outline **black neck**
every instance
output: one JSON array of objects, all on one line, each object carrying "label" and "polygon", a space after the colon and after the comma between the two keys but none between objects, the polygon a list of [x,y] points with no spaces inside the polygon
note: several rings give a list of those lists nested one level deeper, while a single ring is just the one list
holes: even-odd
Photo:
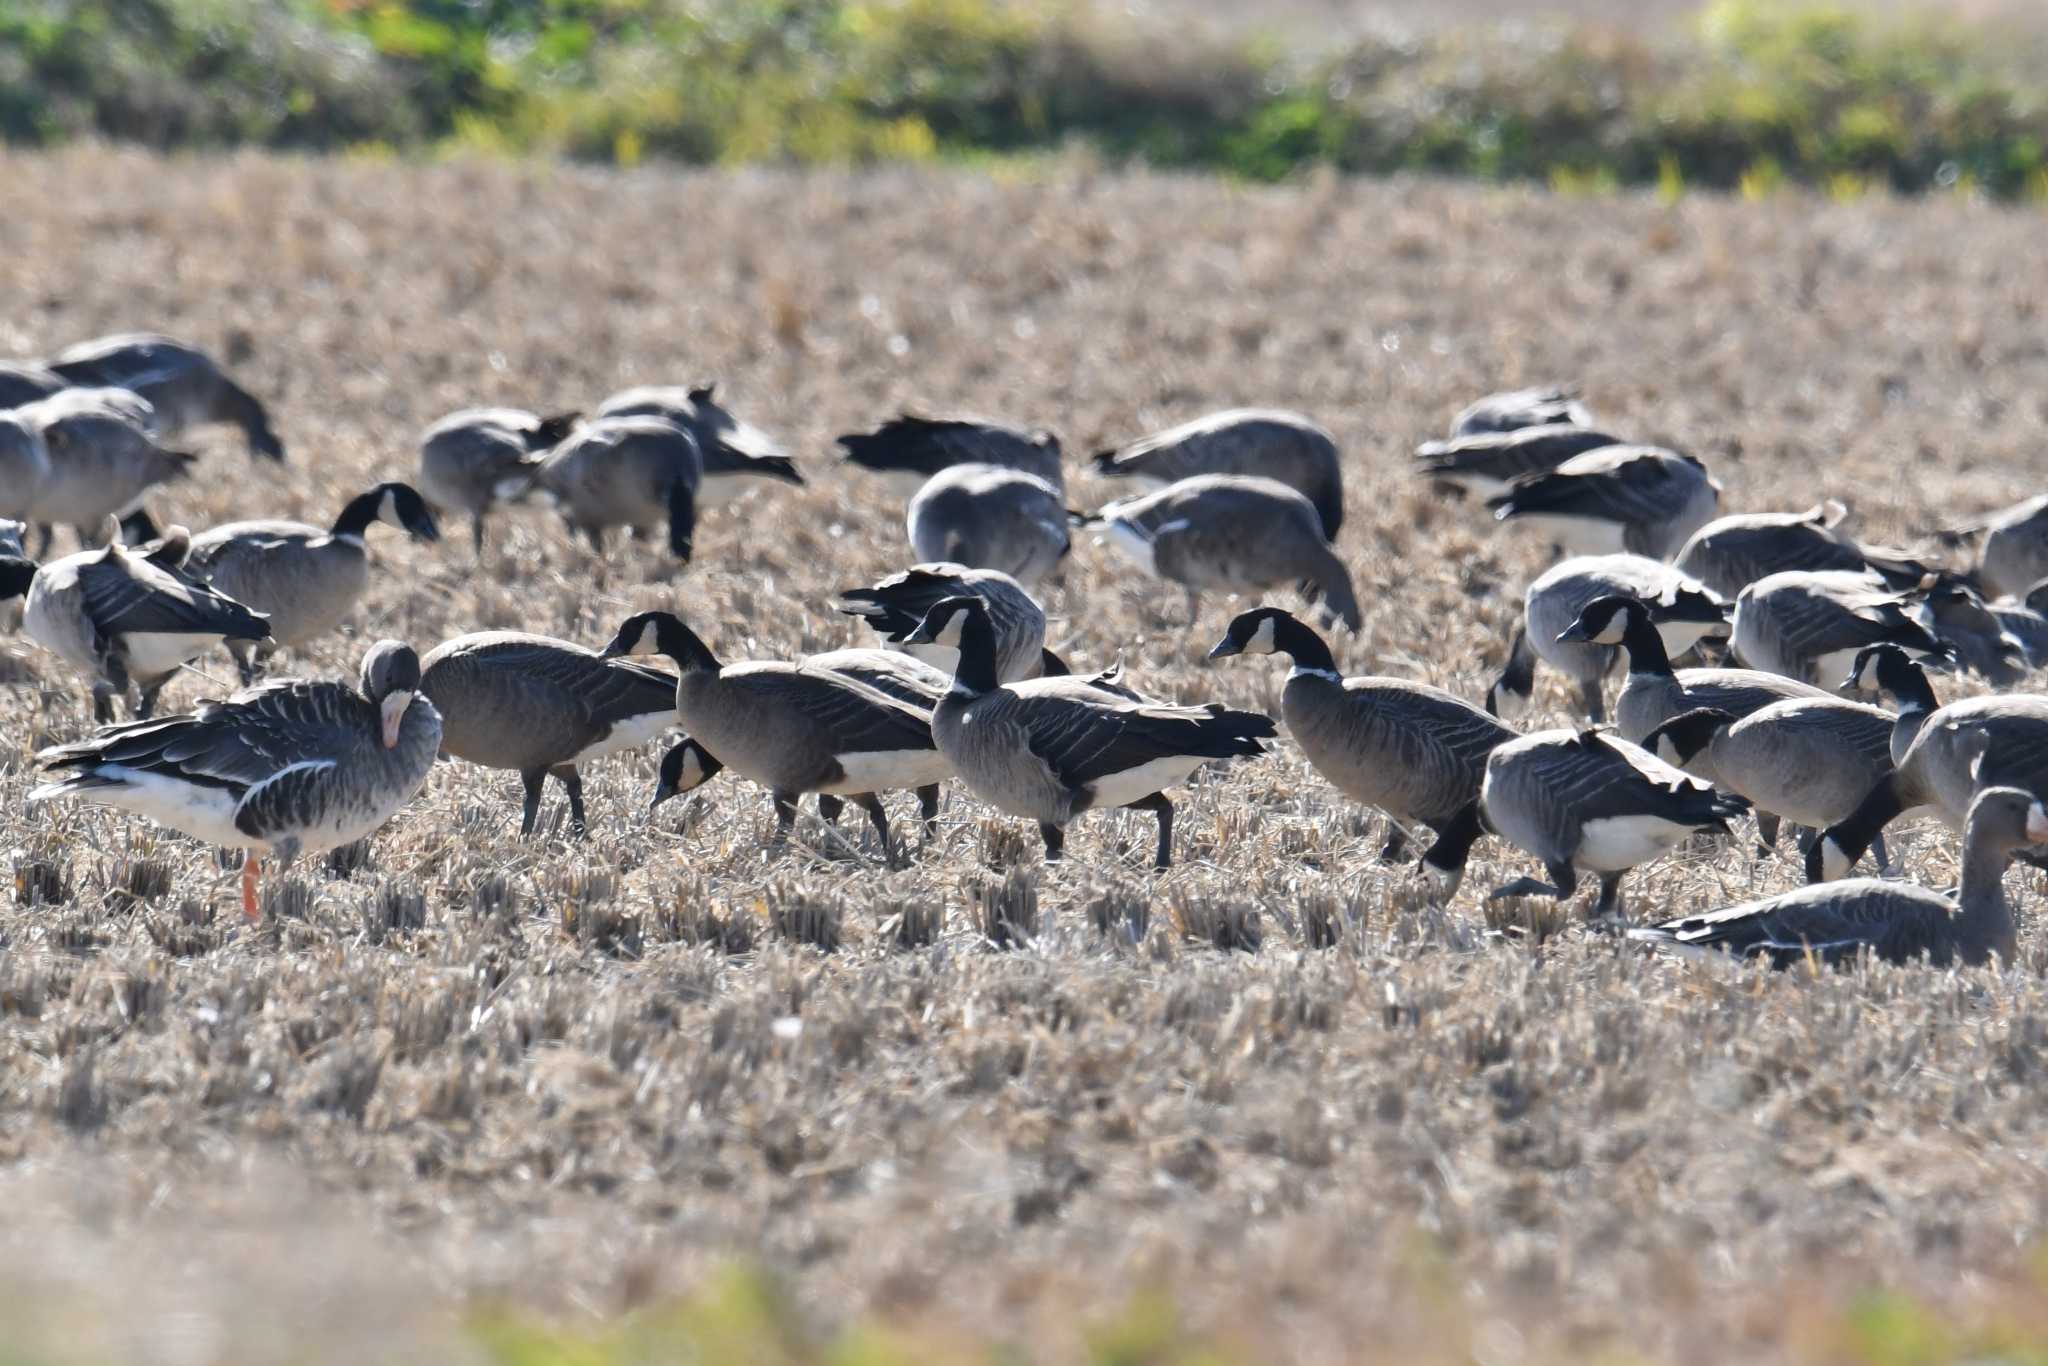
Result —
[{"label": "black neck", "polygon": [[704,670],[717,671],[722,665],[703,640],[679,619],[671,615],[665,615],[655,620],[657,652],[673,660],[682,671]]},{"label": "black neck", "polygon": [[984,610],[977,607],[964,610],[960,617],[959,659],[955,669],[954,689],[978,695],[992,691],[999,686],[995,634]]},{"label": "black neck", "polygon": [[1621,609],[1623,624],[1622,647],[1627,651],[1629,673],[1669,676],[1673,671],[1662,637],[1650,619],[1647,610],[1629,607]]},{"label": "black neck", "polygon": [[331,527],[331,534],[336,537],[347,536],[361,538],[369,525],[378,519],[385,490],[381,486],[359,495],[347,503]]},{"label": "black neck", "polygon": [[0,601],[6,601],[15,597],[25,595],[34,577],[36,565],[27,559],[10,555],[0,555]]},{"label": "black neck", "polygon": [[1931,711],[1939,706],[1938,700],[1922,669],[1909,661],[1888,659],[1882,663],[1880,670],[1880,682],[1883,688],[1898,699],[1900,713],[1915,713]]},{"label": "black neck", "polygon": [[1298,668],[1333,674],[1337,672],[1334,659],[1325,641],[1310,627],[1293,617],[1272,617],[1275,652],[1287,654]]}]

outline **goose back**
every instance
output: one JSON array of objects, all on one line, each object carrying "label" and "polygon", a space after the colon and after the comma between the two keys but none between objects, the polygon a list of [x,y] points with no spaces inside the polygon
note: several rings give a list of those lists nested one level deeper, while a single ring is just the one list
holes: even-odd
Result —
[{"label": "goose back", "polygon": [[1740,800],[1715,792],[1711,786],[1606,731],[1561,729],[1539,732],[1500,744],[1489,756],[1479,802],[1485,826],[1545,863],[1574,867],[1605,874],[1621,872],[1660,855],[1697,831],[1725,827],[1725,821],[1743,808]]},{"label": "goose back", "polygon": [[1326,540],[1335,540],[1343,519],[1343,492],[1339,449],[1329,432],[1302,413],[1274,409],[1229,409],[1201,417],[1094,456],[1095,471],[1104,477],[1133,479],[1149,491],[1203,473],[1267,477],[1297,490],[1315,506]]},{"label": "goose back", "polygon": [[235,425],[243,431],[252,455],[281,461],[286,453],[263,404],[229,377],[209,355],[193,345],[158,334],[136,333],[102,337],[67,348],[47,365],[74,385],[112,386],[134,391],[152,403],[166,432],[215,422]]},{"label": "goose back", "polygon": [[1546,424],[1509,430],[1477,433],[1445,441],[1424,442],[1415,452],[1418,472],[1446,487],[1475,498],[1486,499],[1505,493],[1514,480],[1551,471],[1568,459],[1592,450],[1623,443],[1620,439],[1600,429],[1569,424]]},{"label": "goose back", "polygon": [[942,471],[961,464],[989,465],[1030,474],[1062,492],[1065,488],[1060,443],[1052,433],[974,417],[932,418],[906,413],[885,422],[871,432],[843,434],[836,439],[848,464],[882,474],[910,493]]},{"label": "goose back", "polygon": [[1069,551],[1071,542],[1066,508],[1059,489],[1043,479],[1017,470],[982,463],[949,466],[929,478],[908,505],[906,521],[909,542],[921,560],[954,562],[1003,572],[1027,588],[1052,571]]},{"label": "goose back", "polygon": [[1736,598],[1733,621],[1733,649],[1745,666],[1806,682],[1838,682],[1847,675],[1861,649],[1887,640],[1924,656],[1944,653],[1944,645],[1910,614],[1911,599],[1887,589],[1880,580],[1860,571],[1787,571],[1767,575],[1746,586]]},{"label": "goose back", "polygon": [[1592,414],[1578,399],[1575,387],[1561,385],[1546,385],[1489,394],[1469,404],[1456,415],[1450,427],[1452,439],[1475,434],[1557,424],[1594,425]]},{"label": "goose back", "polygon": [[676,676],[628,659],[604,659],[585,647],[539,635],[512,631],[486,631],[456,637],[435,648],[422,661],[421,689],[443,717],[442,751],[480,766],[525,772],[580,764],[619,750],[643,744],[675,724]]},{"label": "goose back", "polygon": [[746,478],[763,478],[799,485],[805,482],[787,452],[763,430],[735,416],[717,401],[715,385],[688,388],[680,386],[639,386],[611,395],[598,409],[597,417],[652,416],[665,419],[689,431],[697,443],[701,463],[700,502],[706,504],[724,503],[744,492]]},{"label": "goose back", "polygon": [[945,561],[919,565],[867,587],[843,592],[839,611],[861,617],[888,642],[949,674],[958,663],[958,650],[941,644],[906,644],[903,639],[914,631],[931,608],[948,597],[973,596],[982,601],[995,636],[998,678],[1004,682],[1039,676],[1044,666],[1046,619],[1042,608],[1018,582],[1005,573]]},{"label": "goose back", "polygon": [[1602,447],[1571,457],[1549,472],[1517,479],[1506,492],[1488,501],[1498,520],[1523,520],[1575,554],[1601,554],[1625,551],[1665,560],[1718,511],[1720,487],[1697,459],[1658,447],[1625,445]]},{"label": "goose back", "polygon": [[567,521],[597,538],[613,527],[624,526],[640,530],[669,527],[672,551],[687,559],[694,523],[695,498],[703,470],[698,445],[689,432],[664,419],[650,416],[605,417],[586,424],[553,448],[537,469],[536,486],[554,499]]}]

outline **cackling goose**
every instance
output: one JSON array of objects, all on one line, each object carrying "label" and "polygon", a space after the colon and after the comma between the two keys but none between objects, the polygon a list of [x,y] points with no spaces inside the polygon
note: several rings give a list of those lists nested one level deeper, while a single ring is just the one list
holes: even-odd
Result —
[{"label": "cackling goose", "polygon": [[[870,648],[848,648],[809,656],[802,662],[807,666],[839,673],[886,694],[924,714],[928,722],[932,710],[950,686],[950,674],[910,654]],[[941,788],[936,781],[916,788],[925,839],[934,837]],[[818,798],[820,812],[829,820],[837,820],[840,802],[836,796],[821,793]]]},{"label": "cackling goose", "polygon": [[1190,624],[1198,618],[1200,589],[1247,594],[1290,585],[1356,632],[1363,620],[1348,571],[1326,542],[1314,506],[1297,491],[1273,480],[1250,476],[1208,475],[1183,479],[1159,491],[1110,502],[1082,524],[1101,527],[1107,539],[1149,576],[1179,583],[1186,589]]},{"label": "cackling goose", "polygon": [[943,469],[928,480],[908,504],[906,523],[910,545],[922,561],[948,561],[1005,573],[1028,589],[1053,570],[1071,547],[1068,513],[1058,488],[1035,475],[987,464],[962,464]]},{"label": "cackling goose", "polygon": [[998,674],[1003,683],[1046,674],[1045,615],[1039,604],[1010,575],[949,562],[920,564],[868,587],[842,592],[840,612],[862,618],[887,642],[950,674],[957,663],[957,652],[936,645],[905,645],[905,638],[917,628],[930,608],[946,598],[967,595],[982,598],[997,638]]},{"label": "cackling goose", "polygon": [[1932,635],[1939,639],[1957,663],[1998,687],[2012,687],[2024,677],[2029,661],[2023,642],[2007,631],[2004,621],[1965,578],[1945,572],[1930,575],[1917,592],[1919,619]]},{"label": "cackling goose", "polygon": [[1482,433],[1508,431],[1537,426],[1567,424],[1589,427],[1595,425],[1592,415],[1578,399],[1575,387],[1550,385],[1490,394],[1470,404],[1457,415],[1450,428],[1451,439]]},{"label": "cackling goose", "polygon": [[950,690],[932,712],[932,735],[966,787],[1004,813],[1037,821],[1048,862],[1062,857],[1065,824],[1091,808],[1134,807],[1155,812],[1159,831],[1155,867],[1171,865],[1173,807],[1162,790],[1186,779],[1209,760],[1264,753],[1260,740],[1277,733],[1272,719],[1254,713],[1153,703],[1108,690],[1087,679],[1060,677],[1001,684],[996,672],[996,640],[985,605],[976,597],[957,597],[936,603],[910,641],[939,644],[958,650],[959,661]]},{"label": "cackling goose", "polygon": [[1988,605],[2003,634],[2018,643],[2030,668],[2048,668],[2048,580],[2031,587],[2023,598],[2003,598]]},{"label": "cackling goose", "polygon": [[579,766],[611,753],[643,744],[675,725],[675,677],[628,660],[608,660],[581,646],[535,634],[510,631],[485,631],[456,637],[435,648],[423,659],[420,689],[443,715],[442,753],[485,767],[518,771],[525,789],[521,836],[534,834],[545,779],[552,773],[569,795],[571,830],[580,837],[587,831]]},{"label": "cackling goose", "polygon": [[1860,572],[1791,570],[1767,575],[1743,588],[1734,603],[1732,650],[1743,666],[1811,683],[1838,684],[1847,675],[1859,652],[1870,645],[1889,642],[1922,657],[1945,657],[1950,649],[1910,614],[1911,597],[1888,589],[1880,578]]},{"label": "cackling goose", "polygon": [[293,648],[335,630],[354,608],[368,587],[369,565],[364,533],[374,522],[394,526],[423,541],[438,540],[438,530],[424,500],[409,485],[387,481],[349,500],[328,530],[292,521],[251,521],[220,525],[193,538],[185,567],[218,590],[268,616],[270,639],[253,651],[247,644],[229,643],[245,683],[254,676],[253,654],[265,659],[280,648]]},{"label": "cackling goose", "polygon": [[1692,534],[1673,559],[1677,567],[1731,600],[1751,583],[1772,574],[1797,570],[1877,573],[1894,589],[1914,586],[1930,567],[1893,549],[1862,546],[1840,528],[1849,511],[1845,504],[1831,498],[1803,512],[1733,514],[1713,520]]},{"label": "cackling goose", "polygon": [[663,418],[689,431],[697,443],[702,467],[697,502],[701,506],[726,502],[746,491],[750,480],[767,479],[800,486],[805,482],[792,460],[774,440],[758,428],[739,419],[717,402],[715,384],[697,387],[645,386],[627,389],[608,398],[598,409],[597,417],[650,416]]},{"label": "cackling goose", "polygon": [[2001,884],[2008,861],[2024,846],[2048,843],[2048,813],[2032,791],[1996,786],[1976,796],[1966,817],[1960,894],[1956,901],[1925,888],[1890,880],[1861,879],[1812,885],[1783,894],[1633,930],[1630,937],[1675,951],[1714,951],[1764,959],[1778,969],[1816,962],[1833,965],[1854,962],[1864,951],[1887,962],[1980,965],[1994,956],[2012,963],[2016,948],[2016,924]]},{"label": "cackling goose", "polygon": [[1664,560],[1716,514],[1721,488],[1698,459],[1659,447],[1624,445],[1598,448],[1567,459],[1551,471],[1516,479],[1505,492],[1486,501],[1499,521],[1526,520],[1572,554],[1603,554],[1624,550]]},{"label": "cackling goose", "polygon": [[483,556],[485,517],[496,504],[523,496],[532,486],[542,455],[572,432],[579,414],[565,413],[544,417],[521,409],[483,408],[457,411],[432,424],[421,437],[418,489],[430,504],[444,515],[464,513],[471,518],[474,550],[479,560]]},{"label": "cackling goose", "polygon": [[1339,451],[1331,434],[1304,415],[1286,410],[1232,409],[1216,412],[1094,456],[1095,473],[1107,478],[1130,478],[1145,490],[1155,490],[1184,478],[1206,474],[1246,475],[1270,478],[1297,490],[1316,507],[1326,540],[1335,540],[1343,519],[1343,488]]},{"label": "cackling goose", "polygon": [[39,754],[45,769],[74,771],[29,793],[30,802],[70,796],[131,810],[202,841],[245,851],[242,885],[243,910],[251,919],[259,915],[256,894],[262,854],[275,852],[283,870],[301,853],[320,853],[364,838],[383,825],[422,786],[441,740],[441,719],[431,702],[417,695],[421,668],[411,648],[386,639],[371,647],[362,664],[360,691],[340,683],[280,679],[200,704],[195,713],[113,726],[86,740]]},{"label": "cackling goose", "polygon": [[1446,489],[1484,501],[1506,492],[1514,480],[1551,471],[1565,461],[1586,452],[1623,443],[1618,438],[1597,429],[1567,424],[1549,424],[1422,443],[1415,452],[1419,472]]},{"label": "cackling goose", "polygon": [[1990,596],[2021,596],[2048,575],[2048,495],[2039,495],[1990,515],[1975,523],[1938,533],[1942,541],[1957,545],[1982,536],[1976,575]]},{"label": "cackling goose", "polygon": [[991,465],[1032,475],[1061,491],[1065,488],[1059,439],[1052,433],[973,418],[933,419],[906,413],[885,422],[870,433],[847,433],[836,438],[847,464],[885,475],[907,497],[935,475],[960,464]]},{"label": "cackling goose", "polygon": [[1893,767],[1902,762],[1927,718],[1941,706],[1921,664],[1896,645],[1880,644],[1859,652],[1843,688],[1873,694],[1890,703],[1896,711],[1888,749]]},{"label": "cackling goose", "polygon": [[581,530],[601,555],[607,530],[622,525],[636,531],[667,526],[670,551],[686,565],[690,559],[696,519],[696,501],[702,470],[697,442],[689,432],[662,417],[606,417],[586,424],[555,446],[538,466],[534,486],[553,501],[571,530]]},{"label": "cackling goose", "polygon": [[154,334],[123,334],[84,342],[61,352],[47,367],[75,385],[118,387],[134,391],[153,404],[166,431],[215,422],[238,426],[245,434],[251,454],[281,461],[285,452],[262,403],[228,378],[209,356],[186,343]]}]

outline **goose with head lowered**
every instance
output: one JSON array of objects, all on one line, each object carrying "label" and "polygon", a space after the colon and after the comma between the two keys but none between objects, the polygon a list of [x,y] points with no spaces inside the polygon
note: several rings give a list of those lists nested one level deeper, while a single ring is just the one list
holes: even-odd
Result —
[{"label": "goose with head lowered", "polygon": [[534,834],[545,780],[553,775],[569,796],[571,829],[580,838],[587,830],[580,766],[617,751],[642,745],[675,725],[676,677],[629,660],[601,658],[596,652],[571,643],[525,632],[489,631],[458,636],[436,647],[423,659],[420,689],[443,717],[442,753],[480,766],[519,772],[524,790],[521,836]]},{"label": "goose with head lowered", "polygon": [[1716,515],[1721,488],[1697,458],[1659,447],[1624,445],[1598,448],[1567,459],[1551,471],[1516,479],[1505,492],[1486,501],[1498,521],[1524,521],[1573,554],[1603,554],[1624,551],[1666,560],[1695,531]]},{"label": "goose with head lowered", "polygon": [[1595,425],[1592,414],[1578,398],[1576,387],[1567,385],[1546,385],[1489,394],[1468,405],[1458,413],[1451,425],[1450,435],[1453,439],[1481,433],[1509,431],[1539,426],[1567,424],[1589,427]]},{"label": "goose with head lowered", "polygon": [[1893,708],[1894,723],[1887,745],[1893,767],[1902,762],[1926,721],[1941,706],[1921,662],[1896,645],[1886,643],[1868,647],[1858,655],[1843,686],[1844,690],[1873,694]]},{"label": "goose with head lowered", "polygon": [[[113,721],[113,696],[126,696],[131,682],[141,689],[135,716],[149,718],[162,687],[189,661],[220,644],[244,648],[269,638],[268,620],[238,600],[194,581],[174,567],[190,539],[184,529],[173,527],[155,554],[143,555],[112,541],[103,549],[80,552],[31,569],[22,627],[28,636],[91,680],[96,721]],[[18,579],[24,559],[10,571]]]},{"label": "goose with head lowered", "polygon": [[959,662],[949,691],[932,712],[932,734],[968,789],[1004,813],[1037,822],[1049,862],[1062,857],[1066,824],[1085,811],[1129,806],[1155,812],[1159,831],[1155,867],[1171,865],[1173,808],[1163,790],[1186,779],[1210,760],[1263,754],[1260,740],[1276,734],[1275,722],[1265,716],[1221,708],[1174,706],[1146,701],[1081,678],[1055,677],[1002,684],[997,677],[994,633],[980,598],[958,597],[935,604],[911,639],[912,643],[940,643],[958,651]]},{"label": "goose with head lowered", "polygon": [[1942,542],[1955,547],[1981,538],[1976,574],[1991,596],[2021,596],[2048,575],[2048,494],[2036,496],[1984,517],[1977,522],[1936,533]]},{"label": "goose with head lowered", "polygon": [[46,464],[44,475],[28,489],[25,517],[44,528],[42,546],[47,549],[51,524],[72,525],[82,546],[90,543],[104,520],[133,508],[155,486],[188,479],[198,456],[160,446],[153,432],[150,405],[125,389],[70,389],[14,410],[13,419],[32,428]]},{"label": "goose with head lowered", "polygon": [[602,655],[665,655],[678,666],[675,719],[701,749],[737,773],[770,790],[776,815],[778,845],[794,824],[797,798],[806,792],[848,797],[866,812],[890,856],[888,817],[876,793],[889,790],[926,788],[944,780],[952,767],[936,746],[929,714],[845,673],[808,663],[761,661],[724,665],[695,633],[671,612],[638,613],[622,624]]},{"label": "goose with head lowered", "polygon": [[573,432],[579,415],[572,412],[543,416],[519,408],[479,408],[454,412],[431,425],[421,438],[419,488],[429,503],[444,514],[465,513],[471,518],[474,553],[482,559],[486,516],[498,504],[520,498],[530,489],[543,454]]},{"label": "goose with head lowered", "polygon": [[2017,685],[2027,672],[2028,656],[2024,643],[2007,629],[2001,617],[1966,578],[1946,572],[1928,575],[1916,592],[1919,618],[1961,667],[1978,674],[1996,687],[2007,688]]},{"label": "goose with head lowered", "polygon": [[1743,666],[1810,683],[1836,683],[1847,675],[1861,650],[1887,641],[1921,657],[1946,658],[1952,650],[1912,615],[1912,597],[1888,589],[1877,576],[1851,571],[1788,571],[1765,576],[1744,588],[1735,601],[1731,645]]},{"label": "goose with head lowered", "polygon": [[906,512],[907,535],[914,551],[922,560],[955,562],[1005,573],[1028,588],[1055,569],[1071,548],[1068,512],[1058,488],[1042,479],[1020,471],[988,465],[956,465],[936,473],[911,499]]},{"label": "goose with head lowered", "polygon": [[542,460],[535,474],[535,489],[554,502],[567,527],[585,535],[594,550],[602,556],[608,531],[620,525],[637,532],[666,526],[670,552],[685,565],[691,558],[702,469],[699,447],[690,432],[663,418],[647,416],[616,416],[589,422],[557,444]]},{"label": "goose with head lowered", "polygon": [[1488,758],[1479,798],[1454,819],[1424,860],[1437,868],[1456,864],[1481,832],[1490,831],[1544,862],[1550,883],[1524,877],[1495,890],[1489,898],[1542,894],[1563,901],[1575,892],[1579,870],[1595,873],[1601,882],[1595,917],[1620,915],[1620,883],[1627,870],[1660,856],[1695,834],[1727,831],[1727,822],[1748,808],[1743,798],[1719,791],[1603,728],[1540,731],[1499,745]]},{"label": "goose with head lowered", "polygon": [[[1490,752],[1519,733],[1480,708],[1442,689],[1393,677],[1342,677],[1325,642],[1309,627],[1281,609],[1262,607],[1239,615],[1208,657],[1213,659],[1243,654],[1286,655],[1293,664],[1281,691],[1281,719],[1311,765],[1345,796],[1386,812],[1393,820],[1418,822],[1440,832],[1477,797]],[[1460,864],[1431,870],[1453,895],[1464,869]],[[1397,823],[1381,858],[1398,858],[1404,838]]]},{"label": "goose with head lowered", "polygon": [[998,675],[1006,683],[1064,669],[1047,670],[1046,619],[1042,607],[1015,579],[1003,573],[944,561],[918,565],[866,587],[841,593],[839,611],[863,619],[887,642],[949,674],[957,663],[957,652],[941,646],[905,644],[933,605],[949,597],[974,596],[983,600],[997,641]]},{"label": "goose with head lowered", "polygon": [[269,618],[270,640],[259,646],[229,643],[245,683],[254,676],[258,661],[283,648],[294,648],[335,630],[356,607],[368,587],[370,562],[364,542],[368,527],[380,523],[400,529],[418,541],[435,542],[440,534],[425,501],[410,485],[387,481],[349,500],[328,529],[291,521],[246,521],[214,527],[193,538],[185,570]]},{"label": "goose with head lowered", "polygon": [[1415,451],[1418,472],[1442,488],[1483,501],[1506,493],[1514,480],[1549,472],[1565,461],[1591,450],[1623,444],[1621,439],[1598,429],[1568,424],[1547,424],[1505,431],[1479,433],[1449,440],[1424,442]]},{"label": "goose with head lowered", "polygon": [[1297,491],[1275,481],[1254,476],[1206,475],[1180,480],[1162,490],[1108,503],[1081,524],[1101,528],[1104,536],[1148,576],[1180,584],[1186,591],[1190,625],[1199,618],[1199,592],[1251,593],[1291,586],[1354,632],[1362,626],[1362,615],[1348,571],[1324,538],[1322,524],[1312,504]]},{"label": "goose with head lowered", "polygon": [[972,417],[934,418],[905,413],[866,433],[846,433],[836,438],[848,465],[884,475],[905,497],[913,494],[934,476],[959,464],[988,465],[1034,476],[1059,491],[1065,488],[1060,441],[1052,432]]},{"label": "goose with head lowered", "polygon": [[230,378],[212,358],[195,346],[159,334],[119,334],[76,344],[46,364],[73,385],[117,387],[135,392],[152,404],[167,432],[210,423],[230,424],[243,430],[251,455],[282,462],[286,453],[263,404]]},{"label": "goose with head lowered", "polygon": [[1596,723],[1605,720],[1604,682],[1619,653],[1615,645],[1560,639],[1589,603],[1607,596],[1629,596],[1643,602],[1670,658],[1681,656],[1704,639],[1727,634],[1728,602],[1695,580],[1658,560],[1625,553],[1601,556],[1575,556],[1559,562],[1532,581],[1525,592],[1522,619],[1515,629],[1507,664],[1487,695],[1487,710],[1507,718],[1519,715],[1533,695],[1536,661],[1542,659],[1577,684],[1582,715]]},{"label": "goose with head lowered", "polygon": [[1204,474],[1243,475],[1269,478],[1297,490],[1315,506],[1326,539],[1334,542],[1343,520],[1343,486],[1339,450],[1330,433],[1303,414],[1273,409],[1231,409],[1214,413],[1093,456],[1095,473],[1106,478],[1130,479],[1146,490],[1156,490],[1181,479]]},{"label": "goose with head lowered", "polygon": [[1730,600],[1751,584],[1771,574],[1791,571],[1873,573],[1895,589],[1915,586],[1931,567],[1894,549],[1863,546],[1841,528],[1850,510],[1839,500],[1828,499],[1802,512],[1731,514],[1706,523],[1687,539],[1673,560],[1677,567]]},{"label": "goose with head lowered", "polygon": [[45,751],[37,757],[46,769],[68,773],[28,794],[30,802],[72,796],[137,812],[196,839],[245,851],[242,886],[244,913],[257,917],[257,882],[264,853],[274,853],[284,869],[300,854],[320,853],[362,839],[383,825],[422,785],[439,749],[442,720],[431,702],[418,695],[419,660],[403,642],[383,640],[363,657],[359,689],[333,682],[279,679],[201,704],[194,713],[112,726],[86,740]]},{"label": "goose with head lowered", "polygon": [[1961,885],[1956,899],[1900,881],[1864,878],[1810,885],[1788,893],[1631,930],[1630,937],[1670,951],[1693,954],[1713,952],[1763,959],[1780,969],[1813,963],[1841,966],[1865,954],[1894,964],[1981,965],[1995,957],[2010,964],[2016,951],[2016,923],[2001,882],[2008,863],[2022,848],[2048,843],[2048,812],[2032,791],[1994,786],[1976,795],[1966,817]]},{"label": "goose with head lowered", "polygon": [[701,464],[701,478],[698,490],[698,506],[714,505],[735,499],[760,479],[800,486],[806,482],[787,453],[761,429],[736,417],[717,400],[715,384],[688,388],[677,386],[639,386],[612,395],[599,407],[597,417],[654,416],[688,430],[697,443]]}]

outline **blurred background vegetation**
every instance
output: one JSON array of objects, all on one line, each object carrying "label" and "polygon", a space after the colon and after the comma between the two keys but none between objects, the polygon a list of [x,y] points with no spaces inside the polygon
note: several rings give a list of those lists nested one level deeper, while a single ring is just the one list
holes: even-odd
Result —
[{"label": "blurred background vegetation", "polygon": [[1673,193],[1691,184],[1763,194],[1785,182],[1817,185],[1837,195],[1953,188],[2048,200],[2048,17],[1820,6],[1771,0],[1718,0],[1669,24],[1621,25],[1606,20],[1464,21],[1421,29],[1369,28],[1340,39],[1200,23],[1171,6],[1140,12],[1077,0],[1027,5],[990,0],[272,0],[0,0],[0,137],[40,145],[88,135],[173,149],[238,145],[398,154],[470,149],[634,163],[650,157],[702,163],[963,159],[1026,156],[1082,143],[1106,157],[1274,180],[1317,165],[1364,173],[1410,170],[1548,182],[1567,191],[1652,182]]}]

